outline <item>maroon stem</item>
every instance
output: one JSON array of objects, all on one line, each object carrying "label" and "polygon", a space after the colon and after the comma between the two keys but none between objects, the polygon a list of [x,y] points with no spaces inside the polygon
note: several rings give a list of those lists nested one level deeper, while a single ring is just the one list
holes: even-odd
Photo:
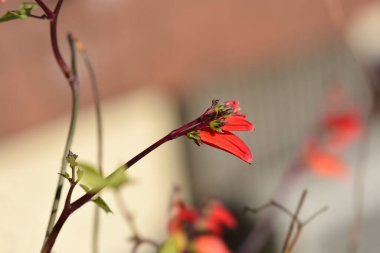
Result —
[{"label": "maroon stem", "polygon": [[[44,253],[49,253],[51,250],[62,227],[70,215],[92,199],[95,195],[99,193],[104,187],[100,187],[91,190],[78,199],[69,205],[66,198],[66,203],[64,208],[57,222],[54,226],[53,229],[45,243],[41,252]],[[202,122],[199,118],[171,132],[138,154],[130,160],[123,165],[126,170],[132,166],[141,159],[154,150],[166,142],[187,134],[192,131],[196,130],[203,126]],[[71,195],[70,191],[68,195],[72,196]],[[109,176],[107,177],[112,177],[112,174]]]},{"label": "maroon stem", "polygon": [[54,10],[54,14],[55,14],[54,18],[51,20],[50,25],[50,33],[51,41],[53,52],[57,62],[60,67],[66,78],[70,83],[70,85],[73,85],[72,82],[71,72],[69,67],[63,58],[59,48],[57,36],[57,25],[58,17],[63,1],[64,0],[59,0]]},{"label": "maroon stem", "polygon": [[70,186],[68,193],[66,197],[65,205],[61,215],[60,216],[53,229],[43,246],[41,253],[50,253],[53,246],[54,245],[58,235],[64,224],[69,217],[73,211],[71,205],[71,199],[73,191],[76,185],[76,183],[72,182],[71,181]]}]

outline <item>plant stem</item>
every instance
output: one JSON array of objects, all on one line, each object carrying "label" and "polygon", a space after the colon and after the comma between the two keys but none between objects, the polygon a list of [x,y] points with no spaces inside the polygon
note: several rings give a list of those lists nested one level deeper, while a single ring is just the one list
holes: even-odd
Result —
[{"label": "plant stem", "polygon": [[[64,223],[71,214],[88,202],[104,188],[104,186],[95,188],[88,192],[78,199],[71,204],[69,209],[65,206],[58,221],[54,226],[52,230],[44,244],[43,249],[48,251],[43,252],[50,252],[58,235],[58,234],[62,227]],[[181,136],[185,135],[190,132],[198,129],[203,126],[200,117],[195,120],[190,122],[166,135],[138,154],[123,165],[124,170],[128,169],[141,159],[154,150],[160,146],[168,141],[175,139]],[[118,171],[118,169],[111,173],[107,178],[111,177],[114,173]]]},{"label": "plant stem", "polygon": [[[71,89],[72,103],[72,109],[71,113],[70,124],[63,155],[61,163],[60,172],[61,174],[65,172],[66,168],[66,156],[71,147],[75,131],[78,111],[79,87],[78,78],[77,80],[75,65],[75,54],[73,49],[71,48],[73,67],[73,73],[70,69],[63,58],[59,48],[57,36],[57,23],[59,14],[63,1],[64,0],[59,0],[53,12],[40,0],[36,0],[37,4],[43,9],[46,15],[50,20],[50,35],[51,43],[54,55],[57,62],[60,68],[68,82]],[[59,175],[56,191],[54,198],[49,220],[47,230],[46,229],[45,241],[46,241],[53,228],[56,219],[57,213],[58,208],[61,196],[63,185],[63,178]]]},{"label": "plant stem", "polygon": [[[88,192],[68,206],[66,204],[57,222],[54,226],[51,232],[48,236],[44,243],[41,253],[49,253],[51,250],[61,229],[63,225],[71,214],[89,201],[105,187],[99,187]],[[127,162],[124,166],[125,170],[130,167],[142,158],[161,145],[173,138],[170,133],[153,144],[143,151]]]},{"label": "plant stem", "polygon": [[298,216],[300,212],[305,199],[307,194],[307,190],[304,190],[299,201],[298,205],[294,214],[290,225],[288,230],[285,242],[283,246],[282,251],[284,253],[288,252],[288,247],[294,228],[297,224]]},{"label": "plant stem", "polygon": [[[85,48],[83,43],[82,43],[77,39],[75,39],[75,44],[81,54],[90,77],[90,81],[95,105],[96,125],[97,131],[96,133],[97,137],[97,160],[98,168],[100,175],[103,175],[103,133],[102,116],[100,102],[100,98],[98,86],[96,77],[95,72],[92,65],[91,60]],[[100,210],[96,205],[94,208],[94,215],[92,237],[92,252],[97,253],[98,251],[99,234],[100,220]]]}]

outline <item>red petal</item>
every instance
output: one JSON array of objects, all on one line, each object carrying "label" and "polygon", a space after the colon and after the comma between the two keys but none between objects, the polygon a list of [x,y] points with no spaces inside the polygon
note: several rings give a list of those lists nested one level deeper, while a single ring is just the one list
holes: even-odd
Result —
[{"label": "red petal", "polygon": [[245,119],[245,115],[233,115],[225,119],[225,124],[222,128],[223,131],[252,131],[254,128],[253,124],[246,120]]},{"label": "red petal", "polygon": [[228,102],[224,102],[224,105],[232,108],[233,109],[233,113],[236,113],[240,111],[239,102],[240,101],[226,101]]},{"label": "red petal", "polygon": [[229,228],[234,228],[236,225],[236,221],[233,215],[220,203],[216,201],[213,201],[210,205],[209,213],[209,217],[216,220],[222,224]]},{"label": "red petal", "polygon": [[224,242],[218,237],[209,235],[204,235],[198,237],[194,239],[195,252],[198,253],[230,253],[230,251],[226,246]]},{"label": "red petal", "polygon": [[305,158],[306,162],[311,169],[316,173],[322,176],[335,178],[338,179],[346,179],[348,172],[347,166],[342,162],[340,158],[328,153],[321,150],[313,143],[309,143],[308,147],[306,147]]},{"label": "red petal", "polygon": [[247,162],[250,163],[252,162],[252,155],[249,149],[243,141],[238,137],[230,132],[226,131],[222,133],[220,133],[213,131],[201,130],[199,135],[202,142],[209,145],[220,149],[230,153]]},{"label": "red petal", "polygon": [[217,235],[220,235],[223,229],[223,227],[226,227],[231,229],[235,227],[236,227],[236,221],[233,215],[220,203],[216,201],[213,201],[207,206],[205,212],[206,210],[205,216],[199,223],[200,228],[206,231],[212,232],[213,233]]},{"label": "red petal", "polygon": [[323,122],[325,127],[330,135],[330,144],[334,147],[342,148],[346,147],[349,143],[358,138],[362,130],[362,127],[359,113],[355,110],[352,109],[342,113],[334,115],[329,115],[324,118]]},{"label": "red petal", "polygon": [[187,208],[187,207],[184,202],[180,201],[179,200],[176,204],[175,202],[174,208],[176,208],[174,216],[173,216],[169,222],[169,232],[173,233],[178,231],[182,229],[184,225],[192,224],[197,220],[198,216],[198,212],[194,209]]}]

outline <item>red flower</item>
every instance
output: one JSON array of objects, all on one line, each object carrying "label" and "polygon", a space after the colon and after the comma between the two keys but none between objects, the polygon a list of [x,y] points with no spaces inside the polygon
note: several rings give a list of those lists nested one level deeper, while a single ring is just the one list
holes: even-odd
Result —
[{"label": "red flower", "polygon": [[305,158],[306,163],[311,170],[317,174],[321,176],[334,178],[339,179],[346,179],[348,170],[346,164],[341,160],[340,156],[333,154],[321,149],[316,143],[310,141],[305,147],[304,153],[306,160]]},{"label": "red flower", "polygon": [[351,108],[332,113],[328,113],[321,121],[319,135],[314,136],[307,141],[304,147],[304,159],[309,168],[319,175],[341,179],[347,178],[348,170],[346,165],[341,158],[344,150],[356,139],[358,138],[362,130],[362,124],[359,112],[356,110]]},{"label": "red flower", "polygon": [[240,111],[239,101],[230,101],[219,104],[219,101],[215,100],[212,106],[198,119],[204,124],[200,124],[194,131],[187,133],[187,136],[195,141],[198,145],[204,143],[213,147],[223,150],[232,154],[246,162],[251,163],[252,161],[252,155],[246,144],[238,137],[230,131],[251,131],[255,128],[252,123],[246,120],[246,116],[237,113]]},{"label": "red flower", "polygon": [[178,232],[178,231],[183,229],[183,226],[188,225],[193,225],[196,221],[197,220],[199,215],[197,211],[198,210],[191,209],[187,207],[183,201],[178,201],[178,202],[174,204],[175,209],[174,212],[175,212],[173,216],[169,222],[169,232],[172,233]]},{"label": "red flower", "polygon": [[338,114],[334,114],[328,115],[323,119],[323,126],[326,130],[328,135],[329,140],[329,144],[333,147],[339,149],[344,148],[353,141],[358,138],[362,131],[362,126],[359,114],[357,110],[353,109],[348,109],[348,110]]},{"label": "red flower", "polygon": [[224,242],[218,237],[210,235],[204,235],[196,238],[193,243],[194,252],[199,253],[230,253],[230,251],[226,246]]},{"label": "red flower", "polygon": [[219,202],[215,201],[210,201],[200,210],[188,208],[182,200],[178,200],[173,203],[173,211],[172,216],[169,222],[169,230],[170,236],[163,244],[160,249],[159,253],[174,252],[215,253],[230,253],[230,251],[221,238],[222,231],[225,227],[230,228],[234,228],[236,225],[236,221],[232,214]]},{"label": "red flower", "polygon": [[208,231],[213,233],[216,235],[220,235],[224,227],[231,229],[236,227],[236,221],[234,217],[220,202],[216,201],[211,201],[206,207],[204,212],[204,216],[197,225],[203,230]]}]

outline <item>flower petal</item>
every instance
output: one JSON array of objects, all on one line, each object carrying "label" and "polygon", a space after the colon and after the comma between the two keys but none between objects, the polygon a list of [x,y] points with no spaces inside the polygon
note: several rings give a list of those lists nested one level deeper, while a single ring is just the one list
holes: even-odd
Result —
[{"label": "flower petal", "polygon": [[331,115],[327,115],[323,120],[323,125],[329,135],[330,139],[330,144],[334,147],[343,149],[356,139],[357,139],[362,131],[362,123],[360,119],[360,116],[357,110],[352,109],[346,111],[339,114]]},{"label": "flower petal", "polygon": [[214,233],[216,235],[220,235],[224,227],[231,229],[236,227],[236,221],[234,217],[220,202],[216,201],[213,201],[207,205],[205,210],[205,214],[203,218],[198,221],[198,227],[202,230]]},{"label": "flower petal", "polygon": [[229,117],[227,117],[224,121],[225,125],[223,127],[222,125],[222,130],[225,131],[250,131],[254,130],[254,125],[250,122],[246,120],[245,119],[245,115],[233,115]]},{"label": "flower petal", "polygon": [[232,109],[234,114],[235,114],[240,111],[239,102],[240,101],[236,101],[237,100],[233,101],[230,101],[224,102],[224,105],[231,108]]},{"label": "flower petal", "polygon": [[230,153],[248,163],[252,163],[252,155],[249,149],[245,143],[238,137],[230,132],[226,131],[222,133],[215,132],[211,130],[200,130],[199,136],[202,142],[209,145],[220,149]]},{"label": "flower petal", "polygon": [[195,238],[193,243],[194,245],[195,251],[193,252],[200,253],[230,253],[230,251],[225,244],[219,237],[215,236],[207,235],[202,235],[204,236],[199,236]]},{"label": "flower petal", "polygon": [[310,142],[306,147],[304,155],[305,155],[305,159],[306,163],[315,173],[325,177],[328,177],[343,180],[347,177],[349,171],[347,167],[344,162],[339,158],[341,157],[329,153],[322,150],[314,143]]}]

